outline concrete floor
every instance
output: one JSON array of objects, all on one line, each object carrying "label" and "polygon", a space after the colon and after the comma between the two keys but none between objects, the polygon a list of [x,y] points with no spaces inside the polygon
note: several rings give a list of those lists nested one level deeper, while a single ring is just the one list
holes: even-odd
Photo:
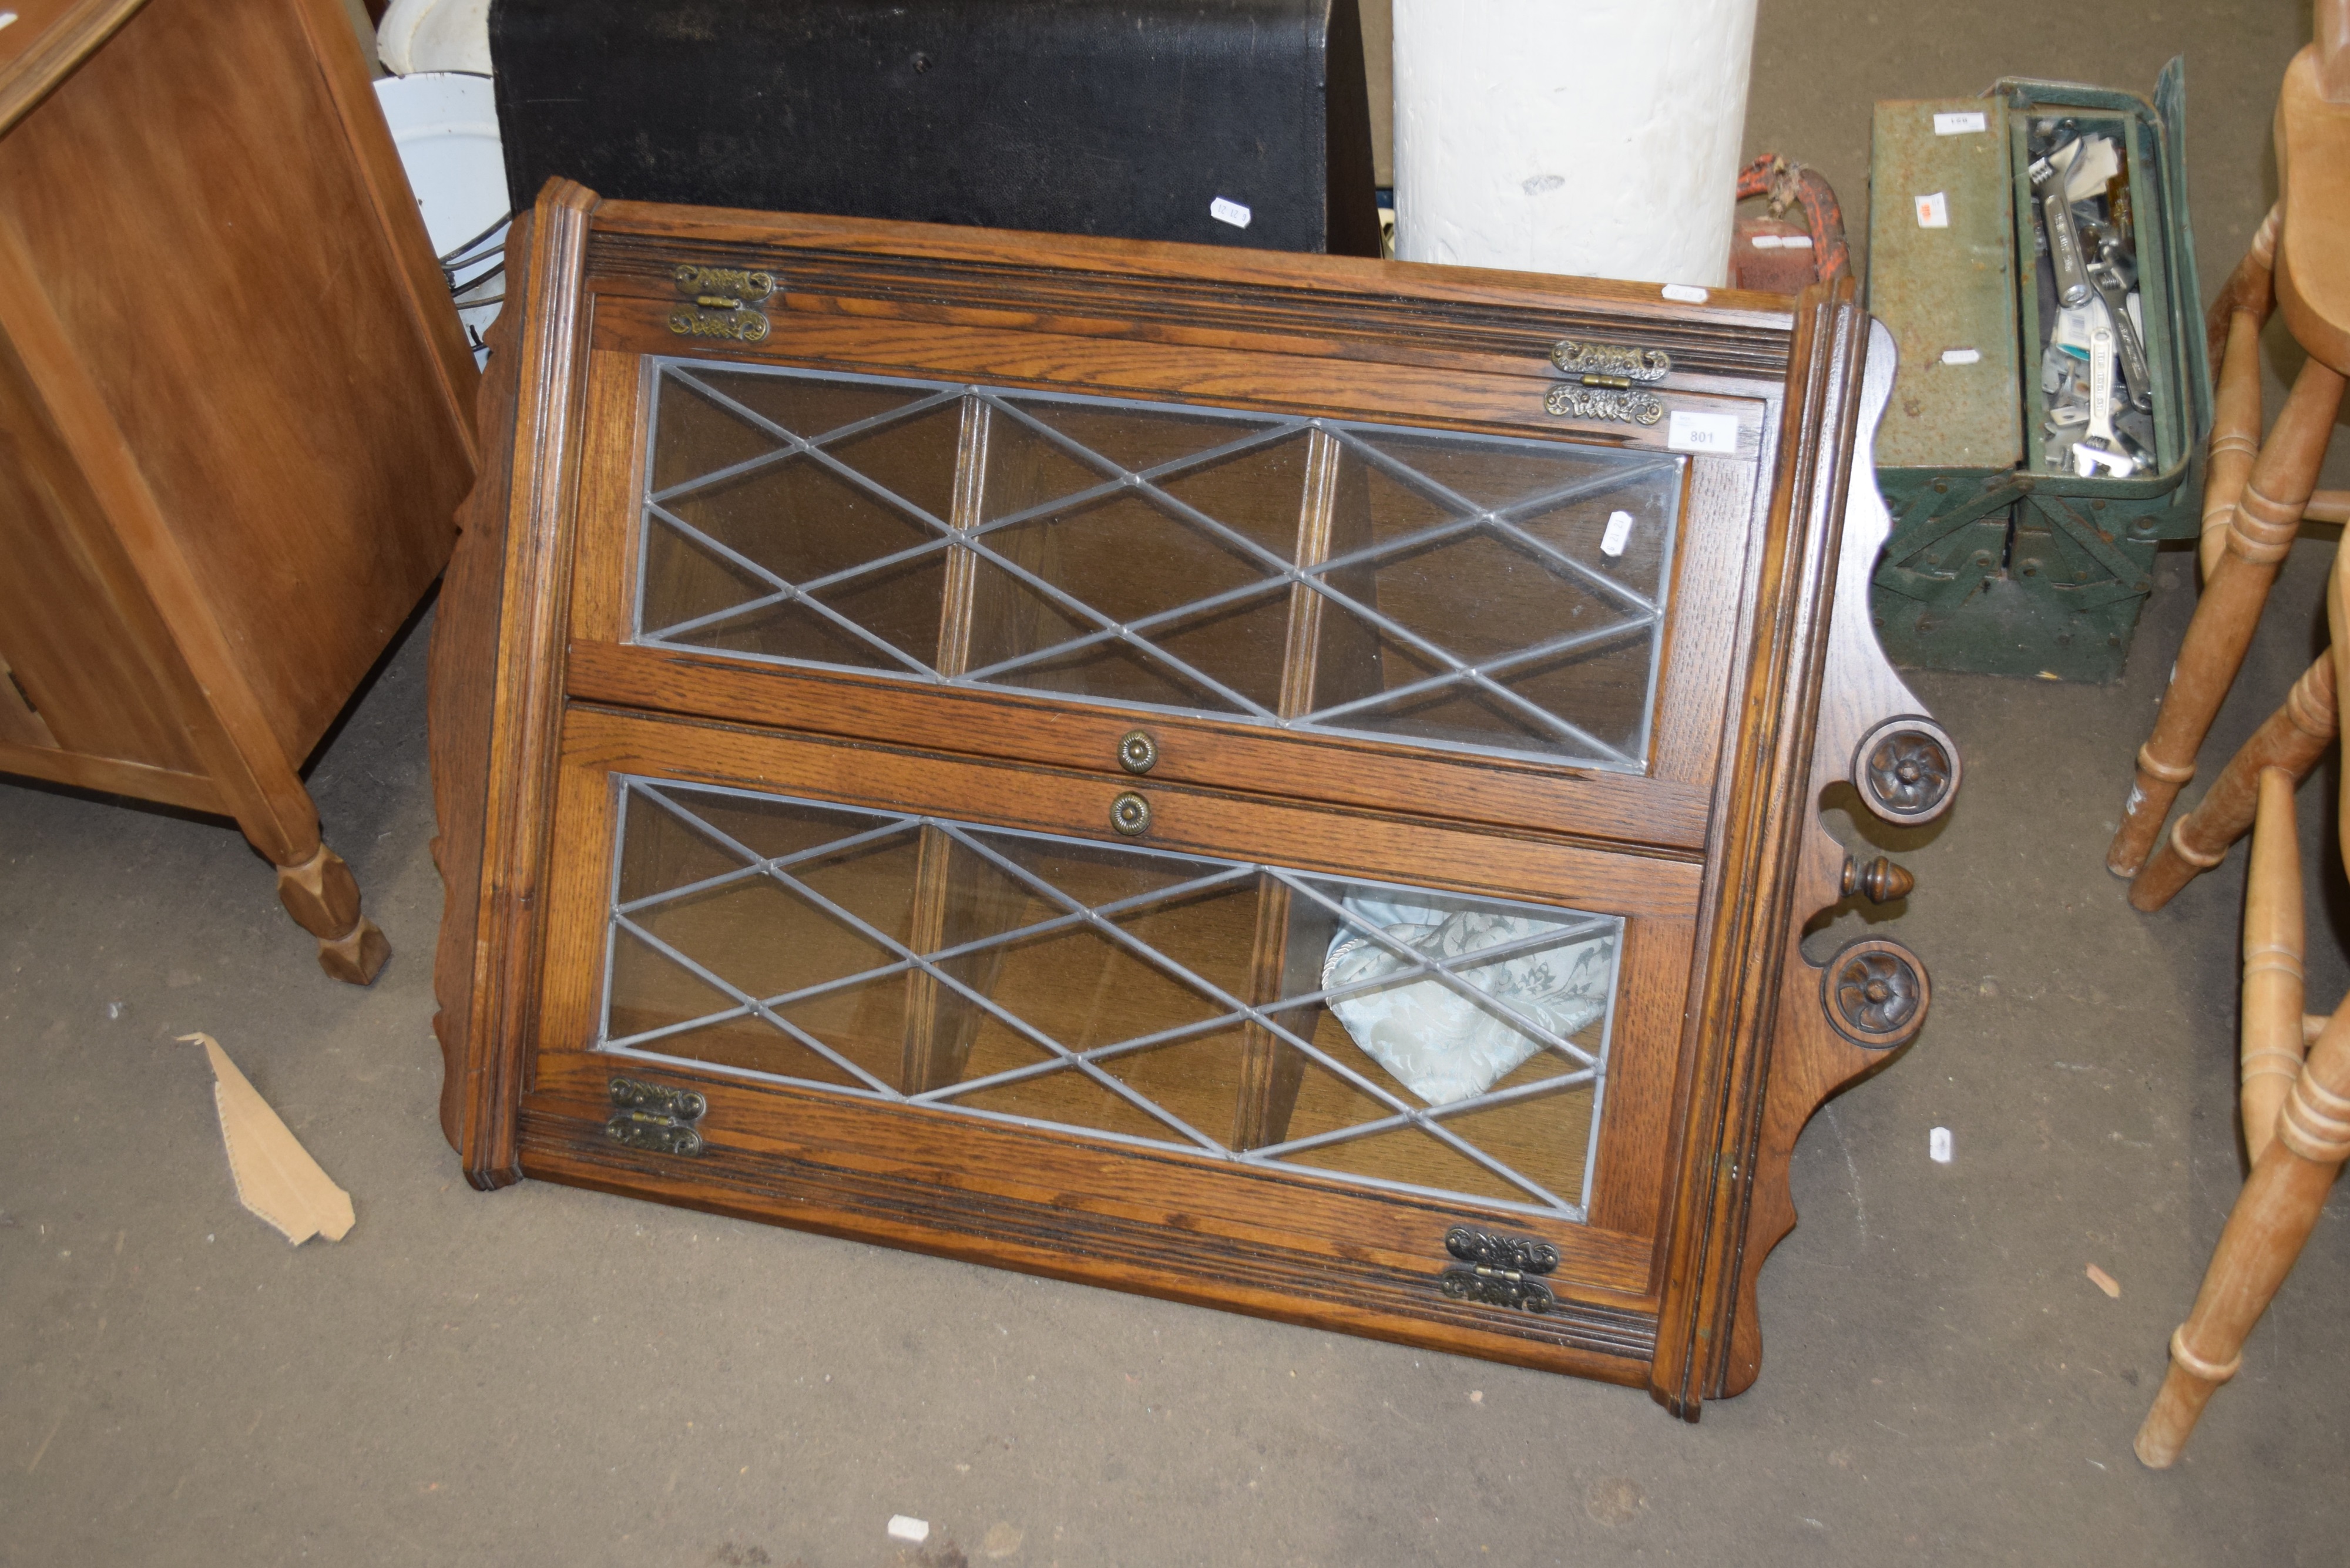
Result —
[{"label": "concrete floor", "polygon": [[[1897,846],[1919,879],[1899,929],[1936,973],[1934,1018],[1907,1059],[1832,1105],[1805,1133],[1793,1171],[1802,1223],[1762,1275],[1762,1380],[1689,1428],[1631,1392],[534,1184],[489,1197],[465,1188],[437,1130],[428,974],[441,888],[429,861],[421,628],[396,653],[310,775],[328,826],[398,952],[372,991],[327,982],[275,902],[266,868],[222,825],[37,788],[0,786],[0,1069],[12,1085],[0,1152],[0,1563],[30,1564],[748,1563],[1374,1564],[1420,1563],[2338,1563],[2350,1514],[2343,1417],[2350,1233],[2331,1211],[2178,1469],[2146,1472],[2127,1447],[2241,1177],[2231,1089],[2241,852],[2155,918],[2133,915],[2099,862],[2116,805],[2193,599],[2184,556],[2168,556],[2125,681],[2105,689],[1927,674],[1915,682],[1966,748],[1962,801],[1926,842]],[[2147,87],[2170,53],[2190,55],[2194,207],[2208,284],[2223,276],[2274,187],[2262,151],[2274,81],[2307,24],[2300,5],[2170,6],[2073,30],[2013,0],[1958,11],[1765,0],[1752,101],[1753,140],[1821,163],[1862,233],[1869,101],[1971,92],[2005,70]],[[292,1251],[235,1204],[193,1029],[216,1033],[358,1203],[351,1236]],[[2205,767],[2246,735],[2320,642],[2328,542],[2299,546]],[[2331,768],[2303,793],[2308,863],[2329,877],[2313,906],[2313,1005],[2350,987]],[[935,1521],[926,1559],[884,1540],[897,1512]],[[1954,1129],[1956,1162],[1928,1162],[1933,1126]],[[2122,1284],[2109,1300],[2084,1274],[2094,1262]]]}]

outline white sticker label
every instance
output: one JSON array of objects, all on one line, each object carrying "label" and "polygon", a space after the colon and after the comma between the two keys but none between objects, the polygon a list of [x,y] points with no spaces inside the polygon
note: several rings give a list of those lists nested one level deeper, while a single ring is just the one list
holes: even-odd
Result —
[{"label": "white sticker label", "polygon": [[1954,1157],[1952,1135],[1950,1128],[1939,1127],[1929,1129],[1929,1158],[1936,1163],[1948,1164],[1952,1162]]},{"label": "white sticker label", "polygon": [[1210,210],[1211,218],[1235,227],[1244,229],[1250,225],[1253,216],[1252,209],[1247,205],[1219,196],[1211,201]]},{"label": "white sticker label", "polygon": [[1739,446],[1739,421],[1735,415],[1698,412],[1676,410],[1670,414],[1668,430],[1668,449],[1685,452],[1734,453]]},{"label": "white sticker label", "polygon": [[1710,292],[1704,287],[1678,284],[1669,284],[1662,286],[1660,293],[1665,299],[1677,302],[1695,304],[1706,303]]},{"label": "white sticker label", "polygon": [[1987,131],[1987,117],[1983,111],[1963,111],[1960,112],[1939,112],[1932,116],[1935,132],[1939,137]]},{"label": "white sticker label", "polygon": [[1938,192],[1929,194],[1918,195],[1914,198],[1917,223],[1920,228],[1948,228],[1950,223],[1947,192]]},{"label": "white sticker label", "polygon": [[1620,556],[1627,545],[1634,521],[1632,514],[1617,509],[1610,514],[1600,546],[1603,554],[1610,557]]},{"label": "white sticker label", "polygon": [[2064,352],[2083,360],[2087,360],[2090,339],[2098,324],[2097,314],[2103,310],[2103,300],[2093,297],[2087,306],[2060,308],[2050,337],[2052,344]]},{"label": "white sticker label", "polygon": [[1784,237],[1774,234],[1757,234],[1752,236],[1752,247],[1758,249],[1780,249],[1784,243]]},{"label": "white sticker label", "polygon": [[1813,240],[1808,234],[1784,236],[1782,243],[1784,248],[1794,249],[1813,249]]},{"label": "white sticker label", "polygon": [[4,28],[15,23],[18,18],[17,13],[11,11],[0,11],[0,28]]},{"label": "white sticker label", "polygon": [[1940,355],[1940,362],[1946,365],[1956,366],[1972,365],[1981,362],[1982,357],[1979,348],[1948,348]]}]

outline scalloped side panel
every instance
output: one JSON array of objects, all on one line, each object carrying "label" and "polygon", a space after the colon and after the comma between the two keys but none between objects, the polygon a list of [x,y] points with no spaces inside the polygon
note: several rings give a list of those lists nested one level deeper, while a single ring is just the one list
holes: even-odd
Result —
[{"label": "scalloped side panel", "polygon": [[1823,999],[1824,967],[1808,962],[1800,950],[1805,927],[1816,914],[1841,900],[1846,849],[1817,815],[1823,792],[1852,773],[1855,751],[1871,732],[1892,718],[1930,716],[1886,659],[1874,633],[1868,594],[1871,575],[1890,529],[1889,514],[1873,477],[1874,436],[1889,398],[1897,358],[1891,334],[1872,320],[1859,421],[1867,439],[1856,441],[1814,754],[1805,789],[1814,810],[1805,830],[1802,866],[1795,882],[1764,1106],[1752,1157],[1753,1168],[1731,1337],[1715,1397],[1735,1396],[1752,1385],[1760,1370],[1762,1349],[1755,1289],[1762,1263],[1797,1222],[1788,1177],[1789,1159],[1803,1127],[1831,1096],[1897,1060],[1907,1045],[1875,1051],[1852,1044],[1831,1025]]}]

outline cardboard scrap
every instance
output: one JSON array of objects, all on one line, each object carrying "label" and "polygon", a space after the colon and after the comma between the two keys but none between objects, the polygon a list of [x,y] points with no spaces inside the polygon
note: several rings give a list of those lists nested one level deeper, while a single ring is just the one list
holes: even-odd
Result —
[{"label": "cardboard scrap", "polygon": [[215,1075],[215,1099],[235,1189],[242,1204],[298,1246],[316,1233],[338,1241],[354,1225],[355,1216],[349,1194],[331,1180],[210,1034],[198,1033],[179,1039],[203,1044]]},{"label": "cardboard scrap", "polygon": [[2095,1263],[2087,1264],[2085,1272],[2087,1278],[2110,1298],[2117,1299],[2121,1292],[2121,1286],[2116,1279]]}]

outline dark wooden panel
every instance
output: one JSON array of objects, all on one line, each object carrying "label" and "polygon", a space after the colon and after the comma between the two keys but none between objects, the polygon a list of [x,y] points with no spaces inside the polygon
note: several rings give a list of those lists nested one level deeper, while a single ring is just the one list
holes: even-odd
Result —
[{"label": "dark wooden panel", "polygon": [[[587,1054],[544,1058],[525,1109],[525,1174],[603,1174],[598,1185],[671,1199],[718,1183],[739,1187],[733,1211],[802,1228],[876,1240],[1333,1327],[1385,1323],[1385,1335],[1448,1350],[1512,1344],[1510,1359],[1566,1370],[1605,1334],[1621,1355],[1646,1355],[1646,1239],[1513,1214],[1492,1226],[1554,1242],[1563,1260],[1547,1282],[1569,1310],[1549,1316],[1448,1301],[1435,1289],[1449,1227],[1482,1219],[1473,1204],[1354,1192],[1331,1183],[920,1110],[854,1106],[806,1091],[730,1083],[719,1077]],[[615,1075],[702,1091],[711,1109],[700,1124],[709,1152],[688,1159],[624,1149],[603,1134]]]},{"label": "dark wooden panel", "polygon": [[991,692],[949,691],[826,670],[789,671],[671,649],[575,643],[568,652],[569,691],[582,699],[931,749],[952,749],[1125,778],[1115,758],[1119,737],[1140,727],[1159,742],[1159,760],[1149,777],[1152,785],[1195,785],[1502,825],[1536,824],[1585,843],[1690,852],[1700,846],[1705,827],[1705,794],[1690,784],[1481,758],[1419,758],[1384,743],[1287,733],[1214,722]]},{"label": "dark wooden panel", "polygon": [[[1544,410],[1546,391],[1557,379],[1544,353],[1520,362],[1511,374],[1466,374],[1451,365],[1387,364],[1373,371],[1351,360],[1302,352],[1284,358],[1278,376],[1269,375],[1264,355],[1280,345],[1243,336],[1208,343],[1165,340],[1111,321],[1094,332],[1074,331],[1068,322],[931,320],[912,310],[831,311],[813,296],[796,295],[774,302],[772,334],[759,346],[728,349],[729,360],[962,379],[1037,389],[1085,389],[1103,395],[1383,421],[1406,414],[1417,425],[1514,435],[1570,436],[1601,444],[1662,452],[1669,426],[1557,418]],[[598,348],[673,354],[682,347],[669,327],[676,293],[599,294]],[[1742,425],[1740,456],[1760,452],[1763,411],[1752,389],[1718,391],[1691,385],[1658,393],[1667,409],[1734,416]]]},{"label": "dark wooden panel", "polygon": [[[1783,296],[1715,289],[1702,307],[1669,301],[1656,286],[1422,265],[1066,236],[1049,239],[977,229],[617,202],[604,204],[592,259],[597,292],[670,296],[676,264],[773,266],[786,298],[808,300],[808,308],[930,320],[990,320],[1083,335],[1114,329],[1204,346],[1230,342],[1235,334],[1287,339],[1291,351],[1386,364],[1437,364],[1544,375],[1552,344],[1562,337],[1634,342],[1666,349],[1690,385],[1711,389],[1723,378],[1776,384],[1785,376],[1792,317]],[[1039,267],[1040,246],[1048,246],[1055,264]]]},{"label": "dark wooden panel", "polygon": [[1151,803],[1151,826],[1141,846],[1270,862],[1306,871],[1375,875],[1415,885],[1525,898],[1596,912],[1648,915],[1666,921],[1690,919],[1696,912],[1700,867],[1689,860],[1600,849],[1530,831],[1469,831],[1444,822],[1101,776],[588,706],[575,706],[563,720],[565,754],[611,769],[816,797],[870,809],[983,817],[1000,826],[1128,843],[1109,826],[1109,804],[1131,785]]}]

